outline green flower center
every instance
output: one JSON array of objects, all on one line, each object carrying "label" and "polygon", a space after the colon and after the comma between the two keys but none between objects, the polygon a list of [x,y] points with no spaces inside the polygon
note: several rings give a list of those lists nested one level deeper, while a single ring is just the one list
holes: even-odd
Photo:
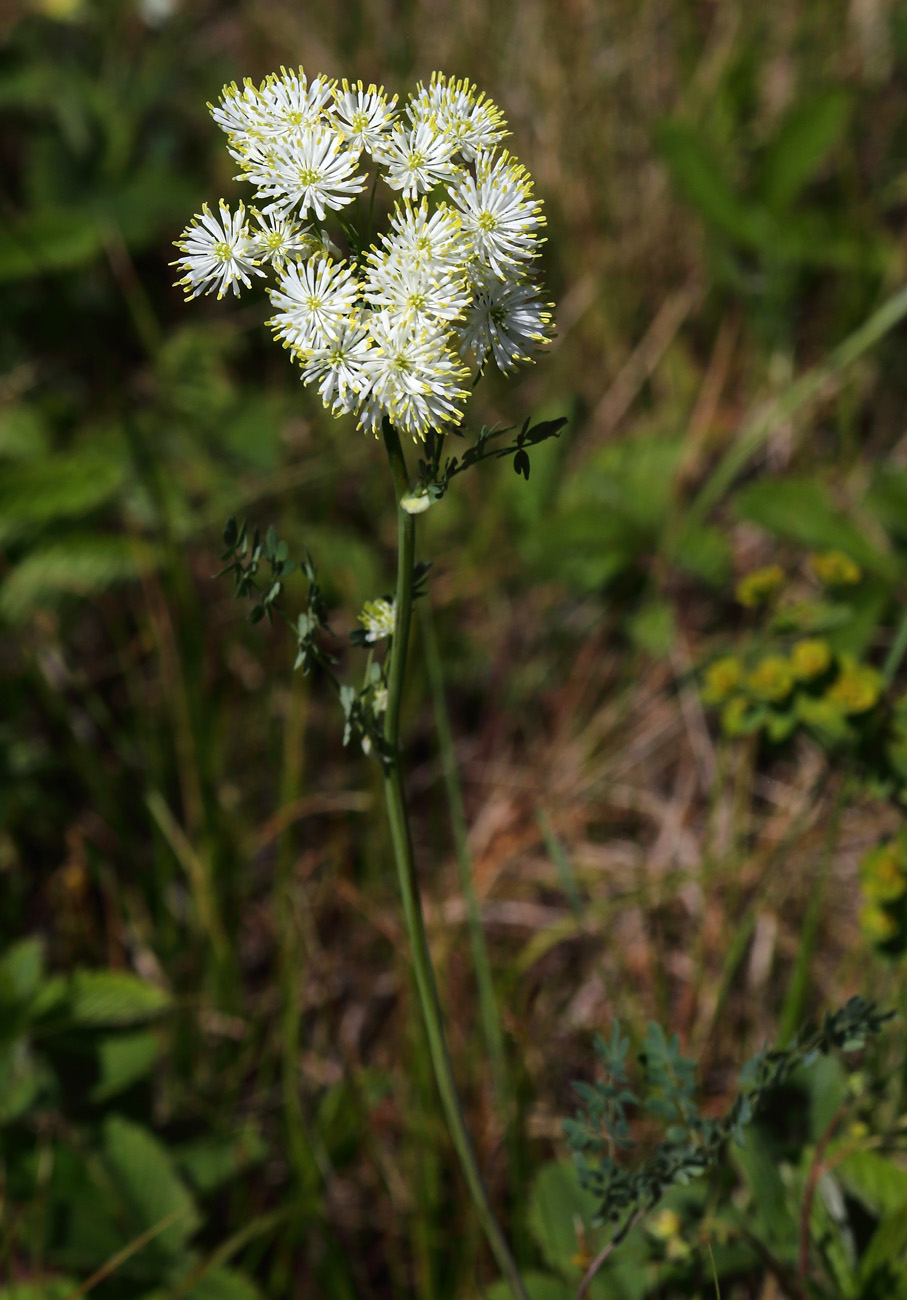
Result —
[{"label": "green flower center", "polygon": [[300,184],[305,187],[317,185],[321,179],[321,174],[319,170],[312,168],[300,168],[298,175]]},{"label": "green flower center", "polygon": [[232,256],[232,250],[230,245],[224,241],[220,241],[213,246],[212,253],[215,258],[221,262],[225,262],[231,260]]},{"label": "green flower center", "polygon": [[498,219],[492,212],[485,211],[478,218],[478,225],[480,229],[486,232],[491,232],[497,229],[498,225]]}]

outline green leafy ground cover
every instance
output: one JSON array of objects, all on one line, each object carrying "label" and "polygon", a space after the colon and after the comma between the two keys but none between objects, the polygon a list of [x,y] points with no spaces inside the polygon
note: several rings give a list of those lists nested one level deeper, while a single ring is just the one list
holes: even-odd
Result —
[{"label": "green leafy ground cover", "polygon": [[[454,1055],[482,1165],[535,1300],[570,1298],[610,1232],[571,1163],[562,1121],[601,1075],[592,1041],[622,1023],[631,1078],[657,1021],[697,1065],[696,1106],[706,1118],[725,1114],[745,1060],[856,993],[905,1009],[907,692],[904,255],[907,23],[898,4],[803,0],[776,9],[686,1],[330,6],[46,2],[0,19],[0,282],[0,1296],[3,1300],[455,1297],[502,1294],[456,1171],[418,1032],[374,765],[344,750],[338,703],[294,668],[295,638],[248,622],[217,573],[227,515],[274,526],[292,556],[314,555],[339,647],[361,606],[392,583],[392,519],[376,446],[313,403],[263,329],[264,303],[183,305],[168,265],[186,217],[233,182],[204,106],[226,81],[288,65],[398,85],[442,69],[472,78],[501,104],[550,217],[544,260],[560,327],[550,355],[518,382],[477,395],[475,427],[569,418],[561,437],[533,450],[529,481],[493,461],[457,480],[424,518],[426,677],[404,702],[418,849]],[[595,1297],[906,1295],[905,1039],[898,1020],[858,1056],[825,1055],[761,1109],[751,1139],[638,1221],[591,1285]],[[502,1018],[478,1004],[456,844],[477,896]],[[441,689],[462,782],[465,825],[447,827]],[[654,1150],[656,1114],[629,1111],[634,1160]],[[296,571],[280,598],[302,610],[306,574]]]}]

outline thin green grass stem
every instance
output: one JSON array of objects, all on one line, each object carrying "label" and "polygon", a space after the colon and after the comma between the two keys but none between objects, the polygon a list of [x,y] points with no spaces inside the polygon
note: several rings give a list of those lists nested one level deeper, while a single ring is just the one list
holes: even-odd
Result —
[{"label": "thin green grass stem", "polygon": [[828,821],[820,868],[811,892],[796,958],[781,1013],[778,1034],[778,1044],[784,1046],[792,1039],[806,1011],[813,961],[828,879],[838,841],[842,816],[844,811],[848,783],[844,781],[840,786]]},{"label": "thin green grass stem", "polygon": [[399,760],[399,718],[412,613],[415,542],[415,518],[400,506],[400,500],[409,493],[409,479],[397,431],[385,420],[384,439],[396,489],[398,516],[398,565],[394,632],[390,664],[384,737],[391,760],[386,764],[384,781],[387,813],[417,988],[435,1076],[448,1128],[489,1246],[516,1300],[529,1300],[521,1276],[490,1203],[478,1165],[459,1098],[443,1026],[443,1018],[424,924]]},{"label": "thin green grass stem", "polygon": [[425,665],[434,714],[439,751],[455,849],[461,892],[464,900],[474,966],[481,1021],[489,1059],[495,1098],[502,1120],[507,1123],[510,1104],[510,1089],[504,1041],[487,945],[473,878],[473,864],[469,848],[467,823],[444,687],[443,672],[432,610],[427,597],[419,605]]},{"label": "thin green grass stem", "polygon": [[907,608],[905,608],[896,630],[895,635],[882,669],[882,677],[886,688],[890,687],[907,651]]},{"label": "thin green grass stem", "polygon": [[688,526],[701,523],[722,497],[753,454],[761,448],[775,430],[821,393],[828,383],[873,347],[907,316],[907,288],[903,288],[886,301],[819,364],[807,371],[766,407],[756,411],[705,483],[687,511],[684,523]]}]

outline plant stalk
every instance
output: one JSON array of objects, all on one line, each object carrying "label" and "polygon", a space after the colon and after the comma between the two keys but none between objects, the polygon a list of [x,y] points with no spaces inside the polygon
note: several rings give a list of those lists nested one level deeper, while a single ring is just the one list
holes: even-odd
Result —
[{"label": "plant stalk", "polygon": [[450,1135],[491,1251],[516,1300],[529,1300],[516,1264],[488,1198],[459,1098],[443,1026],[443,1018],[424,924],[399,760],[399,719],[412,611],[415,543],[415,518],[400,506],[400,500],[409,493],[409,480],[399,435],[387,419],[383,426],[385,445],[395,484],[398,515],[398,564],[394,632],[391,654],[384,733],[388,754],[384,777],[386,806],[417,987],[433,1067]]},{"label": "plant stalk", "polygon": [[454,842],[461,890],[465,904],[482,1025],[488,1053],[495,1098],[502,1121],[506,1126],[509,1116],[510,1089],[504,1042],[480,908],[473,879],[473,864],[468,841],[468,829],[450,721],[446,703],[441,659],[431,606],[426,598],[420,606],[422,641],[429,687],[435,715],[435,725]]}]

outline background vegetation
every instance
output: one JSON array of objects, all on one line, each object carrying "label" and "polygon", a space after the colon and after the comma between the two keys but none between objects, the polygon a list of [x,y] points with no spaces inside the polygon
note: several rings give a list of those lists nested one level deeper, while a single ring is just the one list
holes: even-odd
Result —
[{"label": "background vegetation", "polygon": [[[902,612],[907,581],[906,302],[907,8],[890,0],[795,0],[765,6],[698,0],[347,0],[341,5],[38,0],[0,18],[0,459],[0,1295],[5,1300],[121,1300],[452,1297],[499,1293],[445,1135],[413,999],[375,765],[343,749],[335,698],[292,669],[294,647],[281,630],[250,626],[217,572],[226,515],[274,525],[294,556],[314,552],[340,636],[392,579],[393,497],[378,447],[318,407],[267,335],[263,302],[184,304],[171,283],[172,241],[203,201],[240,193],[206,107],[224,82],[290,65],[406,89],[436,68],[471,78],[501,105],[550,218],[544,257],[559,330],[548,356],[516,382],[482,384],[471,423],[570,416],[565,434],[534,453],[530,482],[489,464],[463,480],[424,519],[422,541],[469,827],[469,849],[501,1010],[506,1060],[488,1068],[428,679],[406,701],[417,846],[454,1053],[482,1163],[536,1297],[569,1298],[603,1236],[571,1171],[560,1120],[577,1105],[570,1081],[594,1078],[593,1036],[619,1018],[636,1051],[654,1018],[699,1062],[705,1113],[722,1113],[746,1056],[855,992],[903,1007],[907,880],[901,793],[907,774]],[[593,1296],[905,1296],[904,1041],[894,1027],[853,1077],[825,1059],[764,1116],[758,1139],[633,1232]]]}]

